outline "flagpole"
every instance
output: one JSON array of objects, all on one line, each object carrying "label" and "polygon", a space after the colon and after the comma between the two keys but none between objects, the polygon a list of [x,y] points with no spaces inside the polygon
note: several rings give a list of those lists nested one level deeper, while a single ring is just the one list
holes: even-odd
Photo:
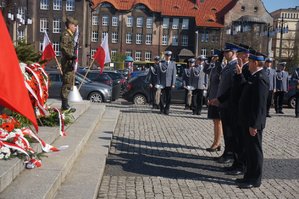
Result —
[{"label": "flagpole", "polygon": [[[93,59],[91,63],[88,68],[88,69],[85,74],[83,80],[85,80],[87,76],[90,71],[91,67],[95,61],[95,59]],[[83,81],[82,81],[79,86],[78,90],[80,90],[81,87],[83,83]]]},{"label": "flagpole", "polygon": [[58,61],[57,57],[55,55],[55,60],[57,64],[59,70],[61,74],[62,76],[63,74],[59,61],[58,63]]}]

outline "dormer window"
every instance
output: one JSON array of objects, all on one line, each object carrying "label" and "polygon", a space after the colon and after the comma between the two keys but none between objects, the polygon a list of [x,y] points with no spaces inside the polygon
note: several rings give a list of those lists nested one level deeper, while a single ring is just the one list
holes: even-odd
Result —
[{"label": "dormer window", "polygon": [[254,12],[257,12],[258,11],[258,7],[256,5],[254,8]]},{"label": "dormer window", "polygon": [[245,11],[245,6],[241,6],[241,11]]}]

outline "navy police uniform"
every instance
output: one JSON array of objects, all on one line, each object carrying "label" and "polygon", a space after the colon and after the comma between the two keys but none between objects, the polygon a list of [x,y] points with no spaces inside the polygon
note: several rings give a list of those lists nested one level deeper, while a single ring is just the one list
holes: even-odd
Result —
[{"label": "navy police uniform", "polygon": [[[283,114],[282,110],[283,108],[283,101],[284,95],[287,91],[288,93],[288,86],[289,82],[288,74],[286,71],[279,69],[278,69],[275,74],[275,84],[274,101],[275,109],[276,113],[281,113]],[[286,64],[284,63],[280,63],[281,66],[283,66]]]}]

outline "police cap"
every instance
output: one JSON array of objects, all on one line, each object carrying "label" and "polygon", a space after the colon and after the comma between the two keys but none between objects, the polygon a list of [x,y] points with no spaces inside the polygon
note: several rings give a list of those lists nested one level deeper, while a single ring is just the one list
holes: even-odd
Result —
[{"label": "police cap", "polygon": [[206,60],[206,57],[203,55],[201,55],[197,57],[197,60]]},{"label": "police cap", "polygon": [[191,58],[187,60],[189,61],[187,62],[191,63],[195,63],[195,59],[193,58]]},{"label": "police cap", "polygon": [[160,57],[159,56],[155,56],[154,59],[156,61],[160,61]]},{"label": "police cap", "polygon": [[170,51],[166,51],[165,50],[164,55],[169,56],[173,55],[172,54],[172,52]]},{"label": "police cap", "polygon": [[239,50],[239,49],[238,45],[230,43],[226,43],[223,51],[225,52],[234,51],[235,51],[235,52]]},{"label": "police cap", "polygon": [[271,58],[267,58],[266,57],[265,62],[273,62],[273,59]]}]

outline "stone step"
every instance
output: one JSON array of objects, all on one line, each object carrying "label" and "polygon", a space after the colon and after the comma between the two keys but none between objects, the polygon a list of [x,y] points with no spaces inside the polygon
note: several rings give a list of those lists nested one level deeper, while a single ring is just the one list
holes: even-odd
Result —
[{"label": "stone step", "polygon": [[85,145],[91,134],[94,130],[99,120],[101,119],[105,109],[105,105],[91,105],[67,130],[67,137],[60,137],[54,141],[53,145],[56,146],[68,145],[69,147],[62,151],[54,153],[47,153],[48,158],[42,158],[42,167],[31,170],[25,170],[20,174],[17,177],[5,190],[0,193],[0,198],[18,199],[20,198],[27,199],[53,198],[64,179],[67,174],[71,169],[80,152]]},{"label": "stone step", "polygon": [[98,124],[95,130],[91,136],[84,149],[76,161],[74,166],[72,170],[65,180],[62,184],[61,188],[59,189],[55,198],[58,199],[81,199],[86,198],[90,199],[97,198],[98,191],[104,171],[107,158],[112,139],[113,133],[117,124],[119,114],[119,110],[106,110],[101,121]]},{"label": "stone step", "polygon": [[[17,158],[15,158],[10,160],[4,161],[0,161],[0,192],[2,192],[24,169],[24,165],[23,163],[24,161]],[[60,137],[59,132],[59,127],[39,127],[39,131],[38,136],[44,140],[45,142],[50,144],[54,142],[56,139]],[[77,110],[73,115],[75,119],[75,120],[87,110],[90,105],[90,101],[82,101],[84,102],[76,103],[72,103],[72,104]],[[56,100],[51,100],[51,98],[47,104],[53,107],[60,107],[60,101]],[[41,147],[40,149],[39,145],[35,144],[36,145],[32,147],[38,152],[41,152]],[[69,126],[65,127],[67,133],[68,131]]]}]

